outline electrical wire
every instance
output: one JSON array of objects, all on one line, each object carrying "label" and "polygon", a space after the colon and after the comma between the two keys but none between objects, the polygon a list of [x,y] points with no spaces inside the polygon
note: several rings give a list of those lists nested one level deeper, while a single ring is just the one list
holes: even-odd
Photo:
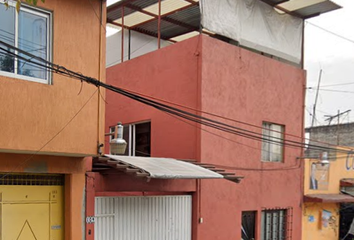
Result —
[{"label": "electrical wire", "polygon": [[[256,147],[251,146],[237,141],[209,131],[197,125],[194,125],[188,122],[173,115],[166,113],[169,115],[189,125],[207,133],[218,137],[237,144],[243,146],[247,147],[253,149],[251,150],[264,151],[270,153],[274,153],[274,152]],[[236,170],[253,171],[273,171],[286,170],[290,170],[297,169],[301,167],[301,166],[302,165],[283,168],[246,168],[236,167],[221,165],[215,165],[214,163],[214,166],[232,170]],[[297,156],[293,155],[286,154],[286,156],[290,157],[294,157],[298,158]]]},{"label": "electrical wire", "polygon": [[[167,112],[179,117],[222,131],[243,137],[259,141],[263,141],[290,147],[296,147],[327,151],[331,150],[342,151],[348,154],[348,150],[338,150],[335,148],[320,146],[311,144],[307,144],[286,139],[284,139],[272,136],[265,136],[261,133],[248,130],[233,126],[208,118],[185,111],[135,94],[126,91],[120,88],[103,83],[94,78],[88,77],[59,65],[57,65],[37,56],[31,54],[1,41],[0,42],[1,44],[7,47],[15,50],[20,53],[31,57],[31,59],[27,59],[4,48],[0,47],[0,49],[16,57],[46,68],[55,73],[61,74],[82,81],[95,85],[97,87],[102,87],[137,101],[155,108],[161,111]],[[43,64],[36,62],[42,60]]]},{"label": "electrical wire", "polygon": [[[226,117],[219,115],[200,110],[172,102],[146,95],[134,91],[121,88],[122,89],[128,92],[140,95],[141,96],[159,101],[170,104],[187,109],[191,111],[193,111],[205,114],[222,119],[230,121],[244,125],[254,127],[260,129],[265,129],[263,127],[245,122],[240,121]],[[336,145],[324,142],[318,140],[314,140],[307,138],[287,133],[279,132],[281,131],[273,130],[269,129],[269,131],[283,134],[286,136],[288,136],[296,138],[303,140],[310,140],[314,142],[319,143],[326,144],[330,146],[338,146]],[[315,122],[318,122],[317,118]],[[311,112],[310,115],[312,115]]]},{"label": "electrical wire", "polygon": [[[16,168],[11,172],[14,172],[24,165],[29,161],[42,150],[50,143],[61,133],[65,130],[68,125],[74,120],[85,107],[90,101],[97,92],[97,88],[93,93],[80,108],[69,120],[66,124],[64,124],[62,128],[53,136],[43,145],[34,153],[26,159],[20,164],[16,166]],[[3,175],[0,179],[0,180],[4,178],[10,174],[10,173]]]},{"label": "electrical wire", "polygon": [[[125,96],[141,102],[156,108],[160,110],[169,112],[178,116],[183,117],[191,121],[194,121],[214,128],[245,137],[251,138],[256,140],[260,140],[274,143],[275,144],[283,145],[284,143],[279,141],[286,141],[291,142],[297,144],[303,145],[305,143],[294,142],[296,141],[285,140],[271,136],[257,136],[254,134],[260,134],[262,133],[249,134],[253,132],[235,127],[222,123],[200,116],[189,113],[166,105],[160,103],[160,104],[154,101],[139,97],[140,96],[135,96],[120,89],[100,82],[97,80],[90,78],[84,79],[84,81],[98,86],[100,85],[115,92],[119,93]],[[312,146],[320,150],[317,148],[328,150],[328,147],[318,146]],[[83,75],[78,73],[75,74],[78,75],[79,79],[83,79]],[[296,145],[287,143],[288,146],[299,147]],[[66,70],[64,71],[69,71],[62,67],[60,68]],[[237,131],[239,130],[243,130],[245,132]],[[63,70],[58,72],[63,73]],[[12,51],[8,53],[13,54]],[[269,139],[273,137],[275,139]],[[216,125],[220,124],[221,126]],[[200,120],[197,119],[200,118]]]},{"label": "electrical wire", "polygon": [[348,91],[342,90],[328,89],[323,89],[321,88],[318,90],[323,91],[334,92],[343,93],[347,93],[354,94],[354,91]]},{"label": "electrical wire", "polygon": [[[300,147],[306,148],[311,147],[319,148],[325,151],[330,150],[328,147],[318,146],[310,146],[307,144],[300,142],[293,141],[286,139],[279,138],[272,136],[265,136],[260,133],[254,132],[222,123],[197,115],[186,112],[163,104],[163,108],[170,108],[174,111],[178,111],[183,114],[186,114],[190,116],[199,118],[212,122],[212,124],[208,124],[209,127],[216,127],[214,123],[218,123],[226,127],[232,128],[253,134],[257,134],[262,136],[262,137],[246,134],[239,132],[228,129],[217,127],[219,130],[223,130],[230,133],[238,134],[245,137],[250,137],[257,140],[272,142],[279,145],[284,145],[283,141],[290,142],[295,144],[287,144],[288,146],[297,147],[296,144],[300,144]],[[118,88],[102,83],[95,79],[86,77],[80,73],[76,73],[58,65],[56,65],[44,59],[38,57],[16,48],[8,44],[4,43],[3,44],[25,54],[31,56],[31,59],[26,61],[31,61],[32,58],[43,61],[56,67],[56,69],[52,68],[49,69],[53,70],[54,69],[56,73],[67,75],[73,78],[73,74],[82,81],[88,82],[97,86],[101,86],[141,102],[156,108],[160,103],[150,100],[149,99],[150,103],[146,102],[147,98],[139,98],[145,100],[143,101],[136,98],[136,94],[129,94],[129,92],[122,89]],[[2,48],[1,49],[8,52],[9,54],[16,55],[12,52]],[[165,109],[158,108],[159,110],[166,111]],[[42,64],[41,66],[48,67],[48,66]],[[199,122],[202,124],[207,124],[204,122]],[[216,116],[218,115],[212,114],[208,114],[211,115]],[[231,120],[233,119],[226,118],[225,119]],[[240,121],[232,120],[240,123]],[[62,68],[65,71],[61,71]],[[254,124],[250,126],[255,126]],[[152,106],[151,102],[153,102]],[[192,119],[188,119],[192,121]],[[260,128],[262,127],[256,126]]]},{"label": "electrical wire", "polygon": [[[102,23],[102,19],[101,18],[96,11],[91,1],[92,0],[88,0],[91,6],[93,11],[99,22],[101,26],[104,30],[105,34],[106,33],[106,29]],[[104,3],[103,2],[102,0],[100,4]],[[101,9],[100,9],[101,11],[103,10]]]},{"label": "electrical wire", "polygon": [[[354,82],[348,82],[344,83],[332,84],[326,85],[322,85],[321,88],[330,87],[337,86],[352,85],[354,84]],[[305,89],[310,89],[312,90],[316,87],[308,87]]]},{"label": "electrical wire", "polygon": [[306,21],[306,23],[318,28],[337,37],[338,37],[349,42],[354,43],[354,40],[350,39],[339,34],[333,32],[322,27],[308,21]]}]

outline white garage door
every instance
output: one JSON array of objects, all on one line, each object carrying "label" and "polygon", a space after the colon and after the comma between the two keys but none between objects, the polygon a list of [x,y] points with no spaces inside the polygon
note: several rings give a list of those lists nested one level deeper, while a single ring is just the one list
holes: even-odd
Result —
[{"label": "white garage door", "polygon": [[191,240],[192,197],[191,196],[156,196],[118,197],[95,197],[95,240]]}]

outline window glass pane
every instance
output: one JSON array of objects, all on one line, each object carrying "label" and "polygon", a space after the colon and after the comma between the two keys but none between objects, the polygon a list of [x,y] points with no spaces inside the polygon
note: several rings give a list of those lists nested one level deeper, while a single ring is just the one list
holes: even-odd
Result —
[{"label": "window glass pane", "polygon": [[[48,44],[47,42],[48,30],[47,28],[48,18],[24,11],[19,12],[18,43],[18,48],[25,51],[30,53],[38,57],[48,60],[47,55],[48,54],[47,49]],[[18,74],[43,79],[47,79],[48,77],[47,70],[32,63],[29,63],[23,60],[18,60]],[[33,59],[30,60],[32,61],[43,64],[43,62]],[[24,55],[20,55],[28,59],[29,57]]]},{"label": "window glass pane", "polygon": [[270,142],[266,140],[269,139],[269,133],[270,135],[269,127],[270,127],[268,123],[263,123],[262,138],[263,138],[262,143],[262,160],[265,161],[270,161]]},{"label": "window glass pane", "polygon": [[129,135],[130,130],[130,126],[128,125],[124,125],[123,128],[123,138],[127,143],[127,145],[125,153],[122,155],[126,155],[129,156],[130,140],[129,142],[130,137],[130,133]]},{"label": "window glass pane", "polygon": [[266,230],[265,237],[266,235],[265,240],[272,240],[272,214],[270,212],[266,212],[266,223],[265,230]]},{"label": "window glass pane", "polygon": [[149,157],[150,155],[150,122],[146,122],[148,123],[136,124],[135,126],[136,130],[135,134],[135,156]]},{"label": "window glass pane", "polygon": [[[6,7],[2,4],[0,4],[0,40],[4,42],[13,46],[15,46],[15,10],[13,7],[9,7],[6,11]],[[7,53],[6,51],[0,50],[0,70],[3,71],[10,72],[14,73],[14,58]],[[9,51],[13,52],[13,50],[4,46],[0,44],[0,47],[4,48]]]},{"label": "window glass pane", "polygon": [[282,125],[273,124],[265,122],[264,121],[262,125],[263,129],[262,134],[263,139],[262,144],[262,160],[264,161],[281,162],[283,158],[283,154],[284,128]]},{"label": "window glass pane", "polygon": [[261,216],[261,240],[265,240],[266,225],[264,224],[266,224],[265,217],[265,213],[266,212],[262,211]]},{"label": "window glass pane", "polygon": [[272,130],[271,135],[273,136],[273,140],[277,141],[277,143],[273,143],[271,147],[272,154],[272,158],[271,161],[279,162],[282,161],[282,157],[283,151],[282,153],[283,145],[283,126],[272,124],[271,126]]},{"label": "window glass pane", "polygon": [[285,239],[285,222],[286,224],[285,217],[285,211],[283,210],[284,211],[280,211],[279,224],[279,239],[281,240]]},{"label": "window glass pane", "polygon": [[272,227],[272,239],[277,240],[278,240],[278,231],[279,223],[278,221],[279,217],[279,213],[275,211],[273,212]]}]

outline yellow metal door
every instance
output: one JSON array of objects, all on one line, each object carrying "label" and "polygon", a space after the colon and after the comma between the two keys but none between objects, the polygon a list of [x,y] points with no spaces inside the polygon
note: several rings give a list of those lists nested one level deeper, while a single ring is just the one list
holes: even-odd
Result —
[{"label": "yellow metal door", "polygon": [[28,186],[0,185],[0,219],[1,221],[0,240],[60,240],[64,239],[64,186]]}]

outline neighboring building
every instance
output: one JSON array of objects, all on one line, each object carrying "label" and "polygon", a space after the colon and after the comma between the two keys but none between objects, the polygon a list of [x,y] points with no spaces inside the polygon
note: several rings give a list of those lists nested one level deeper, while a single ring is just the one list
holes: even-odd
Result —
[{"label": "neighboring building", "polygon": [[[346,123],[342,124],[337,124],[322,126],[310,127],[305,129],[308,134],[309,132],[309,143],[324,147],[343,146],[354,147],[354,123]],[[319,158],[321,151],[312,150],[306,152],[308,157],[313,158]],[[332,150],[333,151],[328,151],[331,158],[336,158],[336,152]]]},{"label": "neighboring building", "polygon": [[[104,81],[105,77],[105,65],[104,30],[96,16],[105,10],[105,6],[101,7],[101,1],[89,1],[84,0],[70,1],[51,0],[44,3],[38,2],[38,7],[29,6],[23,3],[18,13],[15,9],[12,1],[7,2],[11,5],[8,9],[0,2],[0,40],[11,46],[0,44],[0,112],[0,123],[1,127],[0,148],[1,240],[18,239],[49,239],[53,240],[66,239],[83,239],[85,228],[84,209],[86,164],[91,159],[85,157],[97,154],[97,143],[103,141],[103,126],[104,110],[101,98],[95,87],[70,78],[65,77],[28,62],[20,57],[27,57],[18,50],[12,50],[12,46],[58,64],[67,68]],[[17,58],[12,57],[7,50],[22,56]],[[33,56],[31,61],[37,61]]]},{"label": "neighboring building", "polygon": [[329,164],[321,164],[320,160],[310,159],[305,159],[304,190],[304,195],[302,233],[302,240],[348,240],[353,238],[354,232],[349,233],[349,230],[354,218],[354,181],[353,154],[338,151],[336,159],[332,159]]}]

